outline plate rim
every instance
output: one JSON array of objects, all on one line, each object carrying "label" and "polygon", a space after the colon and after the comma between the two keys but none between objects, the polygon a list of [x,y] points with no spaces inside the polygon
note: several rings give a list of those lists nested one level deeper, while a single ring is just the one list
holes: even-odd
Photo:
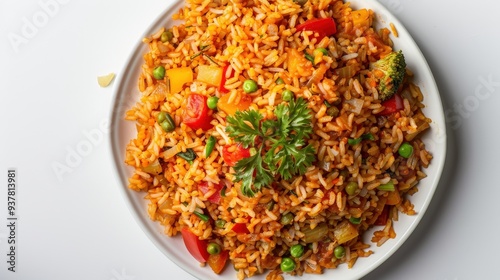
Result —
[{"label": "plate rim", "polygon": [[[168,3],[165,7],[146,29],[133,47],[132,51],[128,56],[114,84],[113,94],[109,118],[110,122],[110,132],[108,136],[108,142],[113,160],[114,177],[119,184],[117,185],[127,206],[135,221],[153,244],[171,261],[195,278],[205,279],[207,275],[199,275],[182,261],[174,256],[162,243],[158,236],[158,232],[154,232],[153,228],[158,226],[158,222],[150,220],[146,214],[146,209],[140,208],[134,202],[137,196],[144,193],[128,189],[128,177],[124,170],[130,168],[120,161],[120,155],[125,153],[117,144],[119,135],[117,128],[120,122],[125,121],[121,109],[124,104],[117,104],[117,100],[122,100],[124,95],[123,90],[127,90],[127,80],[137,69],[128,66],[134,63],[138,56],[142,57],[143,52],[146,48],[142,40],[155,32],[165,21],[174,22],[170,18],[166,20],[166,16],[175,13],[174,9],[184,7],[184,0],[175,0]],[[441,179],[447,152],[447,142],[446,125],[440,92],[428,62],[410,33],[394,14],[377,1],[361,0],[351,0],[351,7],[362,6],[374,10],[376,15],[384,14],[391,17],[390,21],[396,26],[399,33],[408,35],[409,44],[413,46],[419,59],[420,72],[425,73],[425,89],[435,91],[438,95],[435,101],[439,102],[435,106],[439,108],[438,121],[436,117],[432,118],[433,123],[440,126],[438,129],[442,130],[440,147],[441,151],[439,159],[433,158],[432,165],[436,170],[435,175],[430,182],[426,182],[426,186],[431,186],[430,190],[425,193],[426,195],[420,208],[420,212],[413,216],[410,225],[402,231],[397,231],[398,238],[396,243],[385,253],[381,255],[360,271],[352,273],[355,280],[367,275],[386,261],[406,242],[425,215]],[[167,239],[180,241],[180,237],[169,237],[160,232]],[[374,259],[372,255],[361,259]],[[137,77],[133,76],[132,80],[136,81]],[[356,270],[355,266],[350,270]],[[306,273],[301,279],[305,279]],[[370,245],[377,246],[371,242]],[[257,279],[257,276],[250,279]]]}]

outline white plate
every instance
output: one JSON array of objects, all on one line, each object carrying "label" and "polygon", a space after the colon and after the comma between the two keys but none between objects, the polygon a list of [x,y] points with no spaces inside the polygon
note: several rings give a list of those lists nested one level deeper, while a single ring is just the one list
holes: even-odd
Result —
[{"label": "white plate", "polygon": [[[377,247],[374,243],[370,249],[375,253],[367,258],[359,258],[353,268],[348,270],[345,264],[334,270],[326,269],[323,275],[312,275],[306,274],[299,278],[303,280],[324,279],[359,279],[380,265],[394,253],[406,240],[418,224],[425,212],[431,200],[439,181],[445,160],[446,148],[446,131],[443,110],[438,90],[429,67],[426,61],[418,47],[402,24],[379,3],[371,0],[354,0],[350,2],[354,8],[368,8],[373,10],[377,16],[378,27],[387,26],[392,22],[398,30],[399,38],[393,38],[395,49],[402,49],[405,54],[407,65],[415,74],[415,83],[421,87],[426,105],[424,112],[432,120],[430,132],[426,133],[423,139],[428,149],[434,157],[430,165],[426,170],[428,177],[421,181],[419,185],[419,192],[412,197],[412,201],[418,214],[414,216],[400,215],[399,220],[394,226],[397,237],[388,241],[383,246]],[[146,210],[147,203],[143,198],[145,194],[132,191],[127,188],[128,179],[134,170],[124,164],[125,149],[127,144],[135,135],[135,123],[124,120],[124,113],[134,105],[139,95],[137,83],[141,66],[143,62],[143,54],[147,52],[147,46],[141,42],[141,37],[123,69],[119,74],[116,83],[114,99],[111,115],[111,127],[110,142],[117,174],[120,184],[120,189],[133,215],[140,226],[153,243],[170,259],[179,266],[199,279],[212,279],[217,280],[236,279],[236,272],[232,269],[227,267],[222,275],[215,275],[209,267],[200,267],[198,263],[187,251],[180,237],[170,238],[163,234],[163,228],[159,223],[151,221],[147,215]],[[173,26],[172,16],[185,3],[181,0],[171,4],[166,10],[146,31],[142,37],[146,37],[154,33],[163,26]],[[366,242],[370,243],[371,232],[366,235]],[[265,275],[259,275],[251,279],[265,279]],[[286,275],[287,280],[293,278]]]}]

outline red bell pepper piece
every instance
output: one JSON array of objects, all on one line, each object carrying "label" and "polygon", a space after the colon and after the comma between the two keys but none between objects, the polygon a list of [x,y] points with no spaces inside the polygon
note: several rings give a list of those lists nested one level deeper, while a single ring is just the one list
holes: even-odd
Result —
[{"label": "red bell pepper piece", "polygon": [[207,252],[207,248],[208,244],[207,244],[206,240],[200,240],[198,236],[197,236],[193,233],[187,228],[182,228],[181,233],[186,247],[193,257],[200,262],[205,262],[207,261],[209,257],[209,253]]},{"label": "red bell pepper piece", "polygon": [[[234,77],[235,72],[233,68],[229,68],[230,67],[230,64],[226,64],[223,69],[222,71],[222,75],[221,82],[219,86],[219,91],[222,93],[228,93],[229,91],[229,90],[225,88],[225,86],[226,80]],[[229,69],[230,73],[229,72],[229,77],[226,78],[226,76],[228,69]]]},{"label": "red bell pepper piece", "polygon": [[297,26],[296,29],[298,31],[312,31],[317,33],[318,35],[318,40],[322,39],[326,36],[330,36],[336,33],[337,30],[336,27],[335,21],[331,18],[321,18],[319,19],[311,19]]},{"label": "red bell pepper piece", "polygon": [[[225,145],[223,148],[222,152],[222,156],[225,162],[228,166],[235,166],[238,161],[244,158],[246,158],[250,157],[250,153],[249,149],[243,147],[239,144],[235,144],[231,145]],[[234,151],[233,149],[234,146]]]},{"label": "red bell pepper piece", "polygon": [[[216,192],[211,195],[207,200],[215,204],[219,204],[221,200],[221,191],[223,187],[223,185],[219,184],[214,184],[214,188],[216,189]],[[205,194],[209,191],[209,187],[207,182],[201,182],[198,186],[199,190],[204,194]]]},{"label": "red bell pepper piece", "polygon": [[246,226],[246,224],[244,223],[237,223],[232,227],[232,231],[238,234],[246,234],[250,233],[250,232]]},{"label": "red bell pepper piece", "polygon": [[389,210],[389,206],[385,205],[381,213],[378,217],[376,221],[375,220],[374,225],[383,226],[385,226],[387,222],[388,218]]},{"label": "red bell pepper piece", "polygon": [[187,105],[183,115],[183,122],[188,126],[194,130],[200,129],[207,130],[213,127],[211,123],[212,118],[209,114],[209,109],[207,105],[207,97],[199,94],[190,94],[187,98]]},{"label": "red bell pepper piece", "polygon": [[383,111],[377,114],[379,115],[383,115],[383,116],[392,114],[403,109],[404,108],[403,101],[400,95],[396,94],[394,94],[391,98],[387,100],[382,102],[381,105],[385,107]]}]

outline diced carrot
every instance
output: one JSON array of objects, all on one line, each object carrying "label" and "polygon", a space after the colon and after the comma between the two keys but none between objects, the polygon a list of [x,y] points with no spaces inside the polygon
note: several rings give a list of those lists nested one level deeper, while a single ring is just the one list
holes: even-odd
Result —
[{"label": "diced carrot", "polygon": [[398,190],[396,188],[396,190],[389,192],[388,193],[387,200],[386,204],[389,205],[396,205],[400,203],[401,201],[401,197]]},{"label": "diced carrot", "polygon": [[[233,92],[233,93],[229,93],[222,96],[221,97],[217,103],[217,106],[219,110],[223,111],[228,115],[234,115],[239,109],[239,111],[243,111],[249,108],[252,103],[252,99],[249,95],[239,92]],[[233,94],[235,94],[234,98],[231,101],[229,104],[229,100],[232,95]]]}]

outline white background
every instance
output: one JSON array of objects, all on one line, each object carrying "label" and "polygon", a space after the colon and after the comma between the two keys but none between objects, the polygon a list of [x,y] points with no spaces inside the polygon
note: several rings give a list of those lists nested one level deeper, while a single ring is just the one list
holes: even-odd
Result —
[{"label": "white background", "polygon": [[[133,1],[61,0],[22,1],[0,0],[0,279],[101,279],[105,280],[146,279],[195,279],[168,260],[149,240],[133,219],[121,195],[113,168],[106,126],[113,95],[113,87],[99,88],[95,77],[112,72],[119,72],[136,43],[150,24],[164,9],[168,0]],[[380,0],[384,5],[398,17],[412,35],[426,57],[436,79],[447,114],[448,154],[442,179],[429,208],[421,223],[403,246],[387,261],[363,279],[434,279],[439,280],[498,279],[500,181],[496,179],[500,171],[499,123],[500,115],[500,30],[500,2],[491,0],[470,1]],[[7,219],[7,169],[17,168],[17,273],[7,271],[8,236]],[[53,167],[59,164],[67,166],[66,173],[55,172]],[[49,10],[42,3],[55,3]]]}]

